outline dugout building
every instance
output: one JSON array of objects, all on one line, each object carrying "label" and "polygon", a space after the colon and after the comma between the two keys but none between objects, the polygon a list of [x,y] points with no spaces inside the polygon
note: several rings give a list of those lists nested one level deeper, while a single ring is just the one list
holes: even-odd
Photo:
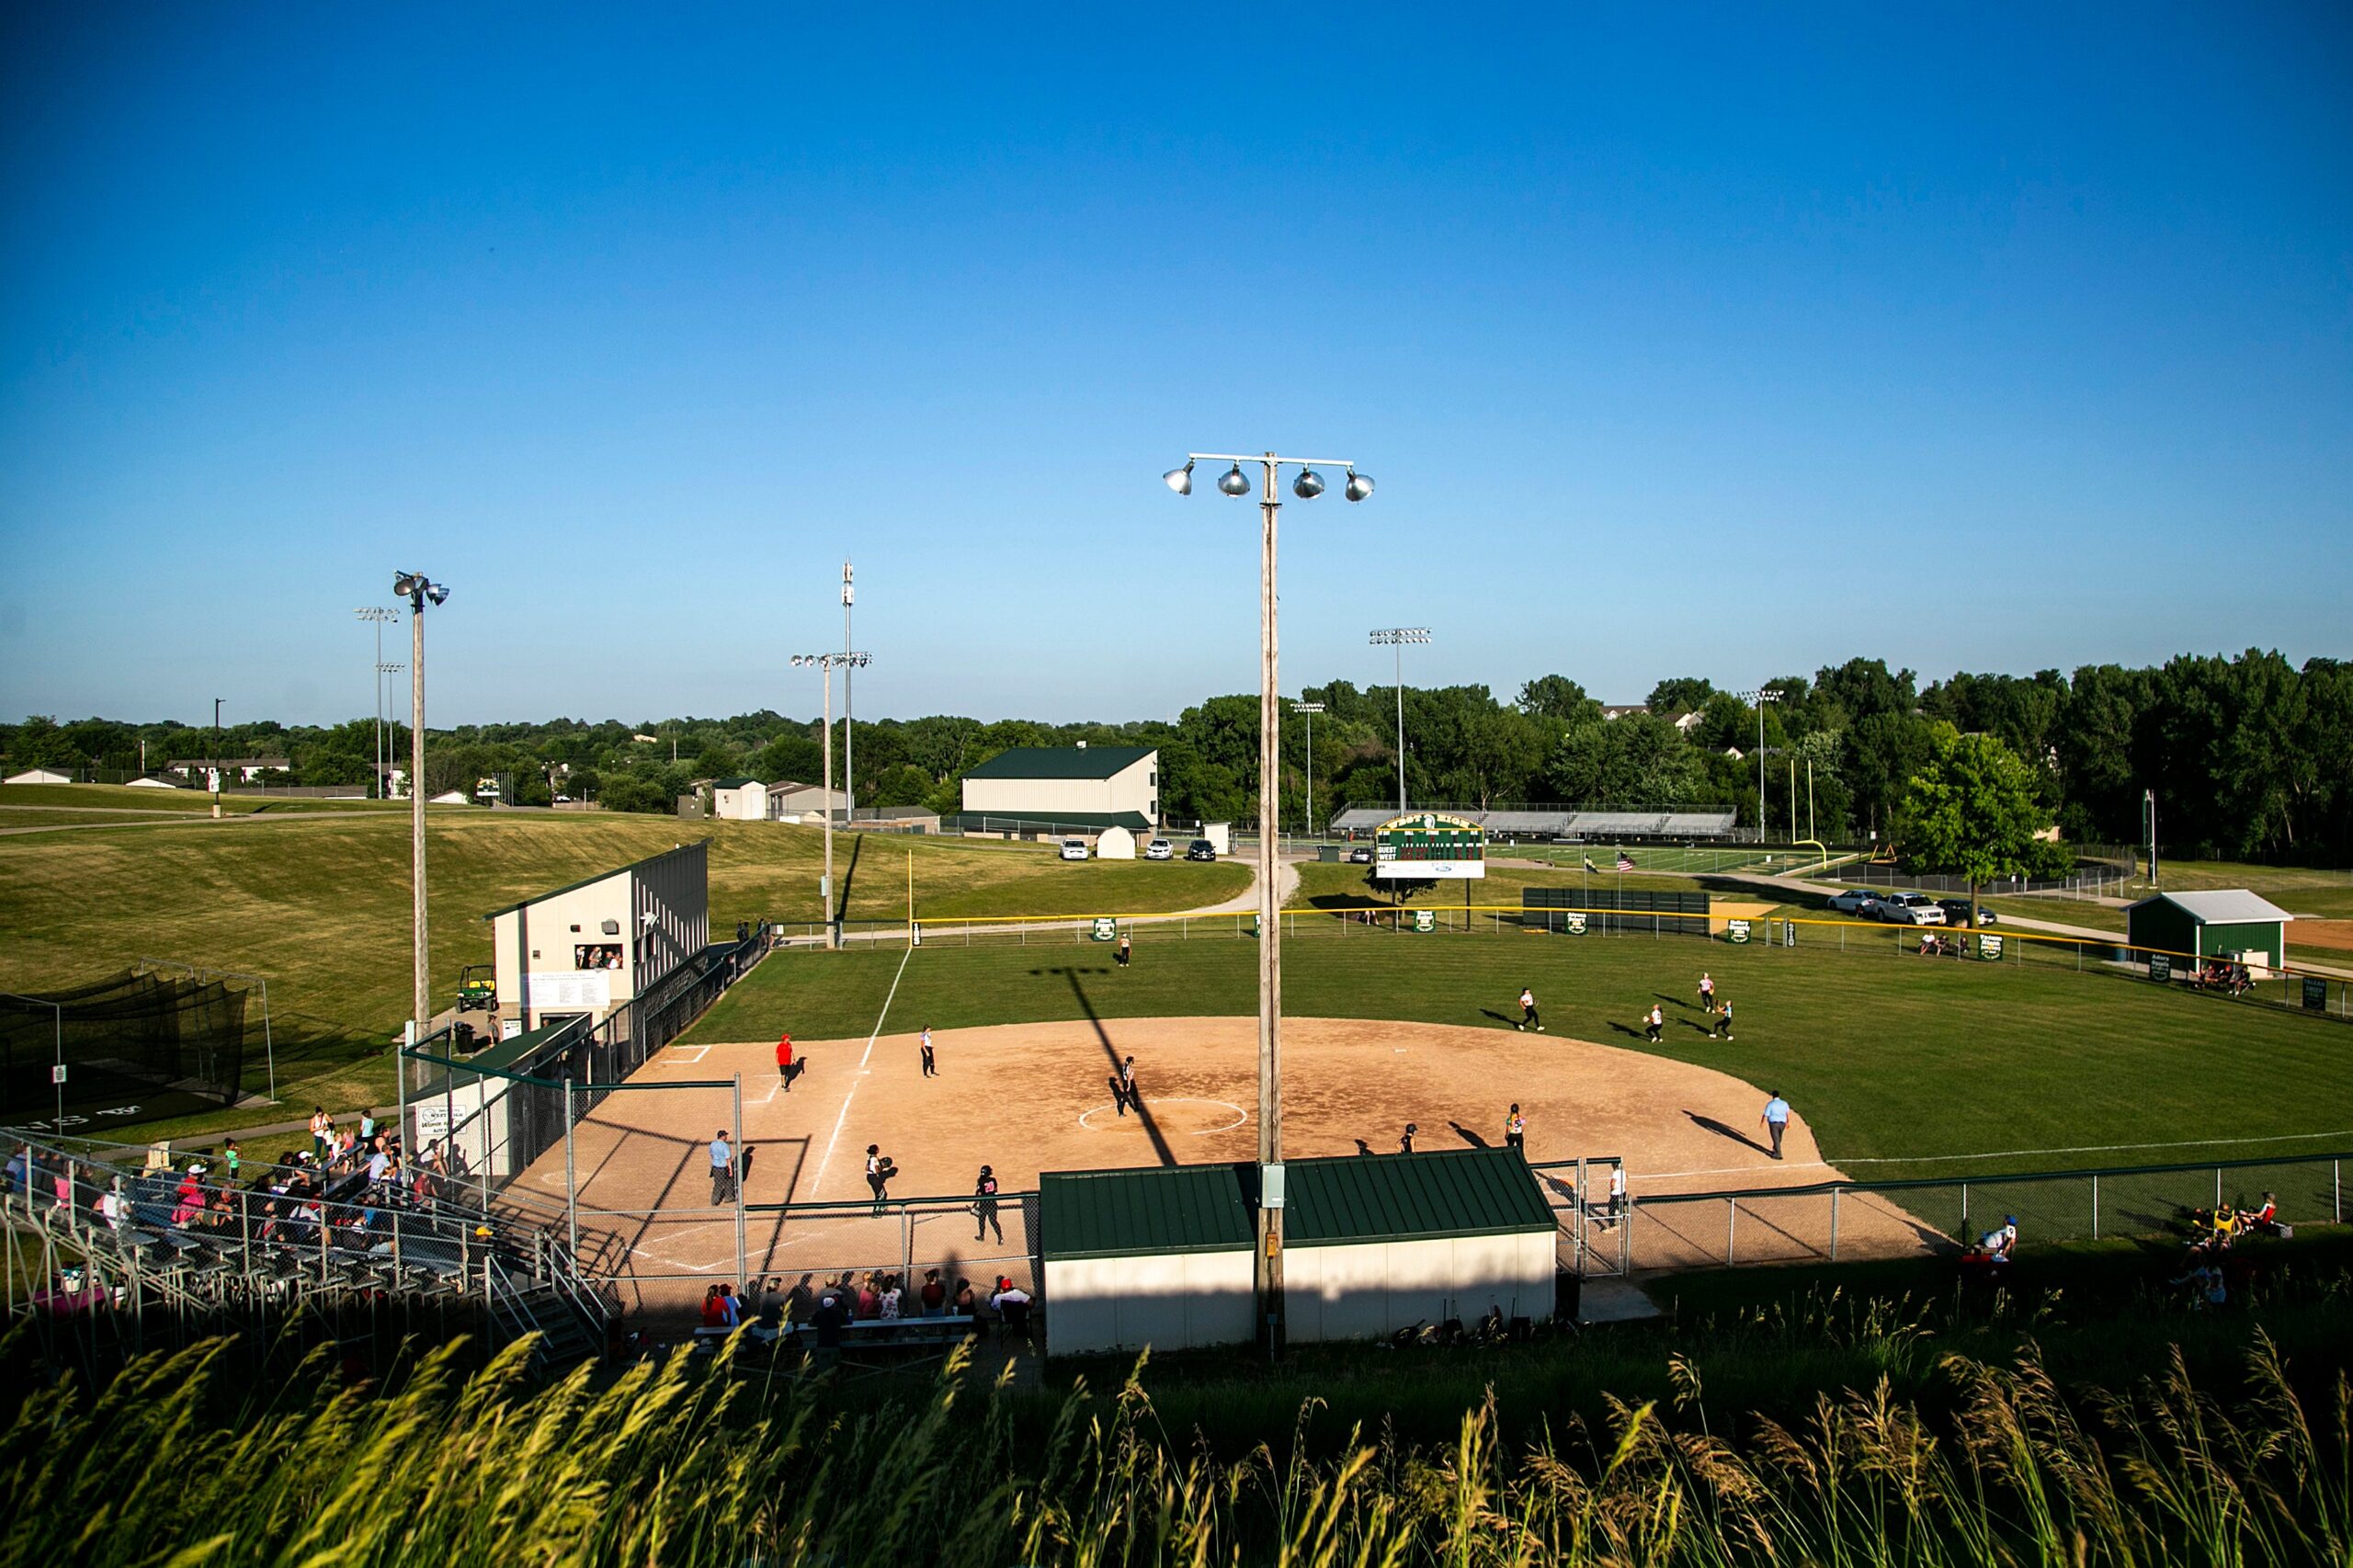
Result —
[{"label": "dugout building", "polygon": [[[1543,1319],[1553,1312],[1558,1238],[1556,1218],[1519,1153],[1509,1149],[1466,1149],[1394,1155],[1313,1158],[1285,1163],[1285,1331],[1290,1343],[1376,1338],[1418,1324],[1475,1320],[1495,1306],[1508,1318]],[[1256,1337],[1253,1256],[1258,1172],[1254,1163],[1045,1174],[1040,1179],[1040,1222],[1047,1351],[1051,1355],[1121,1353],[1251,1343]]]}]

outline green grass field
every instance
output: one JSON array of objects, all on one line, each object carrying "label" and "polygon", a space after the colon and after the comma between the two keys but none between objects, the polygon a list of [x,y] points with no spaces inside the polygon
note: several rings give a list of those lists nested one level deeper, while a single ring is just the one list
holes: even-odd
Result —
[{"label": "green grass field", "polygon": [[[1889,956],[1890,949],[1733,947],[1688,937],[1396,935],[1361,932],[1286,943],[1284,1007],[1295,1014],[1483,1025],[1506,1014],[1521,983],[1535,987],[1552,1031],[1704,1063],[1788,1093],[1834,1161],[1903,1161],[1868,1168],[1877,1177],[1949,1175],[1954,1166],[1916,1164],[1923,1156],[2329,1134],[2320,1144],[2353,1143],[2353,1031],[2345,1025],[2058,967],[1928,962]],[[765,1040],[785,1026],[803,1039],[862,1038],[875,1028],[895,975],[899,988],[883,1028],[958,1027],[1086,1017],[1249,1014],[1256,1010],[1255,945],[1245,938],[1178,942],[1145,931],[1125,972],[1097,945],[925,947],[898,973],[904,950],[774,956],[719,1002],[688,1038],[694,1040]],[[1706,1042],[1689,1001],[1701,967],[1714,971],[1739,1020],[1736,1044]],[[1984,1161],[1985,1171],[2222,1157],[2209,1149]],[[1665,1044],[1646,1048],[1633,1022],[1656,995],[1669,1015]],[[2250,1153],[2293,1153],[2303,1145],[2279,1144]]]},{"label": "green grass field", "polygon": [[[406,811],[308,814],[278,822],[123,827],[0,836],[0,990],[41,992],[96,978],[147,957],[264,975],[269,982],[281,1100],[349,1108],[388,1101],[392,1088],[387,1045],[397,1034],[409,1002],[409,835]],[[820,830],[768,824],[696,824],[614,813],[512,813],[449,807],[429,813],[427,856],[435,995],[451,998],[461,965],[490,959],[489,910],[667,849],[688,837],[710,837],[713,935],[732,934],[737,920],[819,921]],[[1174,910],[1222,902],[1248,887],[1249,870],[1233,863],[1060,862],[1048,846],[838,834],[835,867],[852,919],[903,920],[911,865],[917,909],[925,917]]]},{"label": "green grass field", "polygon": [[[1552,870],[1491,865],[1483,880],[1447,883],[1433,892],[1416,895],[1406,907],[1461,908],[1466,890],[1472,904],[1519,907],[1522,890],[1530,886],[1586,888],[1597,891],[1693,892],[1709,891],[1707,880],[1701,876],[1644,873],[1589,877],[1573,863],[1568,869]],[[1341,908],[1389,902],[1377,884],[1367,881],[1367,866],[1314,862],[1300,865],[1300,884],[1288,908]],[[1725,884],[1713,890],[1726,897],[1752,897],[1769,902],[1772,895],[1736,884]]]},{"label": "green grass field", "polygon": [[[1811,864],[1817,857],[1813,850],[1769,845],[1729,846],[1631,846],[1625,851],[1636,863],[1637,872],[1695,875],[1740,871],[1779,872],[1794,864]],[[1490,845],[1491,858],[1539,860],[1570,871],[1579,870],[1587,858],[1602,874],[1615,870],[1617,846],[1566,844]]]}]

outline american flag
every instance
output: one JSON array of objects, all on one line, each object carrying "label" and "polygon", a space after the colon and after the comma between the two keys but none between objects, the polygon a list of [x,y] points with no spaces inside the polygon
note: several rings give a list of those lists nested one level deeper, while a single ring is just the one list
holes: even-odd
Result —
[{"label": "american flag", "polygon": [[1635,864],[1626,852],[1621,850],[1618,853],[1616,869],[1620,872],[1632,871],[1636,869]]}]

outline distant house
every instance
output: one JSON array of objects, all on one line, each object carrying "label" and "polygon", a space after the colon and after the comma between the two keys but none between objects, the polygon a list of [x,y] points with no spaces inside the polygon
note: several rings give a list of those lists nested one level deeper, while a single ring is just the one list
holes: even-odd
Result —
[{"label": "distant house", "polygon": [[829,791],[819,785],[788,780],[765,785],[766,816],[771,821],[798,821],[803,818],[818,818],[829,812],[838,815],[849,805],[847,794],[839,790]]},{"label": "distant house", "polygon": [[37,767],[8,777],[0,782],[10,784],[65,784],[76,782],[72,777],[54,768]]},{"label": "distant house", "polygon": [[154,774],[144,774],[127,781],[126,787],[134,788],[169,790],[179,790],[187,787],[184,782]]},{"label": "distant house", "polygon": [[428,798],[428,803],[438,804],[472,805],[475,803],[473,797],[462,790],[452,790]]},{"label": "distant house", "polygon": [[1697,710],[1686,712],[1677,717],[1673,722],[1674,725],[1678,732],[1688,734],[1701,722],[1701,716]]},{"label": "distant house", "polygon": [[1044,829],[1122,827],[1138,834],[1151,831],[1160,823],[1156,748],[1132,746],[1089,747],[1084,744],[1072,747],[1017,747],[1007,750],[970,770],[962,779],[962,820],[968,831],[983,830],[986,824],[1036,824]]},{"label": "distant house", "polygon": [[[252,782],[265,773],[291,771],[291,759],[282,756],[221,757],[217,763],[224,777],[233,776],[243,782]],[[181,773],[192,778],[207,775],[217,765],[214,759],[200,758],[172,761],[166,765],[166,771]]]},{"label": "distant house", "polygon": [[1626,716],[1646,714],[1650,711],[1646,705],[1609,705],[1604,704],[1601,710],[1604,719],[1612,721]]}]

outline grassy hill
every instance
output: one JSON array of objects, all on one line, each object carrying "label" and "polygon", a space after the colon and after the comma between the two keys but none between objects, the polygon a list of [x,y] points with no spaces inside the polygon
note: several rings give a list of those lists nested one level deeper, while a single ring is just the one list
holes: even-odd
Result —
[{"label": "grassy hill", "polygon": [[[314,1093],[304,1079],[324,1074],[316,1090],[350,1103],[390,1093],[389,1067],[355,1064],[397,1033],[410,998],[408,813],[370,810],[252,821],[100,826],[83,831],[0,835],[0,990],[42,991],[93,978],[146,956],[267,976],[280,1058],[281,1097]],[[738,919],[820,920],[821,831],[767,824],[698,824],[616,813],[515,813],[448,807],[428,813],[427,855],[436,997],[452,996],[460,966],[491,958],[487,911],[704,836],[711,840],[712,930],[731,933]],[[1060,862],[1047,846],[837,834],[836,869],[850,919],[904,919],[911,867],[917,912],[925,916],[1176,910],[1222,901],[1248,887],[1248,869],[1233,863]]]}]

